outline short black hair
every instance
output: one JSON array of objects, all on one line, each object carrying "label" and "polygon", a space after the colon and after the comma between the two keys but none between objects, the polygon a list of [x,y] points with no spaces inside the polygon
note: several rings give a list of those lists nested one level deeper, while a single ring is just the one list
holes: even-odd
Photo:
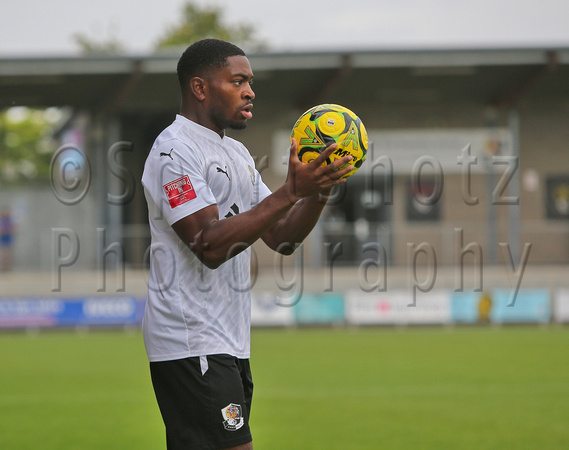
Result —
[{"label": "short black hair", "polygon": [[244,51],[234,44],[222,40],[209,38],[195,42],[186,49],[180,58],[177,65],[177,74],[181,90],[184,91],[187,86],[190,79],[196,76],[204,76],[209,70],[221,68],[225,66],[227,58],[231,56],[245,56]]}]

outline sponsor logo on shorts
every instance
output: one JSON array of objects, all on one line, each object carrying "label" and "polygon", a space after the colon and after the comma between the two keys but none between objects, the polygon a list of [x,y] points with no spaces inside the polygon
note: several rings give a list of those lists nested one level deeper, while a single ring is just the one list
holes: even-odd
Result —
[{"label": "sponsor logo on shorts", "polygon": [[221,412],[224,420],[223,423],[225,429],[231,431],[235,431],[239,429],[244,425],[244,421],[242,413],[242,409],[241,405],[230,403],[229,405],[221,409]]},{"label": "sponsor logo on shorts", "polygon": [[170,205],[172,209],[193,199],[197,197],[195,192],[191,183],[188,175],[184,175],[184,176],[166,184],[163,187],[165,193],[169,201]]}]

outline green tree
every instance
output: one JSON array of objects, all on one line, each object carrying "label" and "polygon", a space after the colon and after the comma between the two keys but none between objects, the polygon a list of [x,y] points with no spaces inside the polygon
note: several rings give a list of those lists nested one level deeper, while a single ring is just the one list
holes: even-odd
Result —
[{"label": "green tree", "polygon": [[48,180],[51,157],[56,148],[56,143],[51,137],[51,132],[59,112],[54,108],[49,108],[45,110],[32,109],[23,107],[17,107],[0,112],[0,182],[5,183],[15,183],[26,180]]},{"label": "green tree", "polygon": [[117,55],[125,53],[125,48],[116,35],[116,27],[111,25],[107,28],[106,35],[99,38],[87,35],[86,33],[80,32],[74,33],[72,37],[76,44],[79,46],[81,54],[86,55]]},{"label": "green tree", "polygon": [[214,38],[226,40],[249,49],[263,49],[263,45],[254,35],[255,31],[253,26],[247,24],[229,25],[224,22],[222,10],[216,6],[212,6],[201,8],[189,1],[183,6],[182,17],[178,24],[170,28],[158,42],[157,47],[159,49],[180,46],[186,46],[198,40],[205,38]]}]

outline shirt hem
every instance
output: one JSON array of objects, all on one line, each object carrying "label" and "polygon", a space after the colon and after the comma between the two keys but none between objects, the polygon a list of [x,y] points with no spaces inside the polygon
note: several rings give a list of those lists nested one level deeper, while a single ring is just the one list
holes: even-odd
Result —
[{"label": "shirt hem", "polygon": [[229,351],[218,350],[216,351],[206,352],[197,354],[192,352],[188,352],[172,354],[168,355],[147,355],[149,362],[159,362],[176,360],[194,357],[207,356],[221,354],[227,354],[235,357],[239,359],[250,359],[250,353],[244,353]]}]

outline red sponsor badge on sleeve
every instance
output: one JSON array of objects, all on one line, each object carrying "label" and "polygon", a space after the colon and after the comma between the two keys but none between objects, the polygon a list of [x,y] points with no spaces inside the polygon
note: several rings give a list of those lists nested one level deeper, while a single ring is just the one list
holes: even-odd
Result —
[{"label": "red sponsor badge on sleeve", "polygon": [[169,201],[171,208],[174,208],[187,202],[197,197],[195,192],[191,183],[188,175],[184,175],[184,176],[168,183],[163,186],[164,191]]}]

